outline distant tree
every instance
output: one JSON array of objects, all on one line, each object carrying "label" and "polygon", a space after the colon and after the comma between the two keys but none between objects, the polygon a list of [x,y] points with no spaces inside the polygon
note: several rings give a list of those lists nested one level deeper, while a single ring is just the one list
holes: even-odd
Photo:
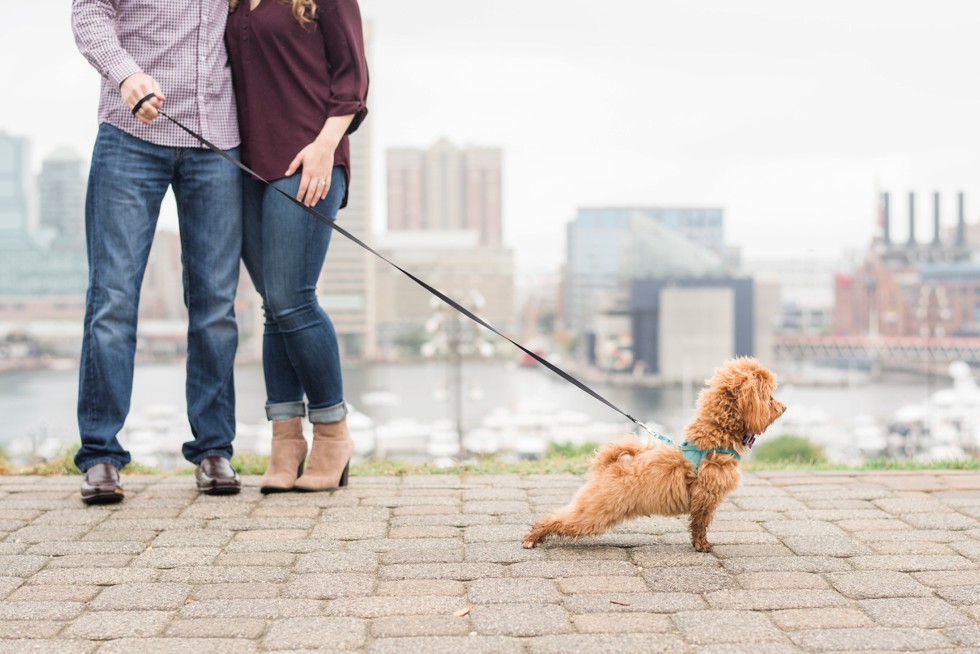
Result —
[{"label": "distant tree", "polygon": [[776,438],[762,442],[754,447],[752,456],[753,462],[766,462],[770,463],[783,462],[820,463],[827,460],[822,448],[812,443],[806,438],[793,435],[783,435]]}]

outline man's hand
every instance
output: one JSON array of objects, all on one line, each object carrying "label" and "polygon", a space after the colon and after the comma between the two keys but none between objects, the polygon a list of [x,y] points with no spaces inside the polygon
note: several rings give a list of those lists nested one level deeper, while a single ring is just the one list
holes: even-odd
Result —
[{"label": "man's hand", "polygon": [[126,107],[131,110],[141,99],[153,92],[156,96],[143,103],[140,109],[135,115],[138,120],[147,126],[160,115],[158,111],[162,108],[164,97],[156,80],[145,73],[136,73],[126,78],[120,86],[121,97]]}]

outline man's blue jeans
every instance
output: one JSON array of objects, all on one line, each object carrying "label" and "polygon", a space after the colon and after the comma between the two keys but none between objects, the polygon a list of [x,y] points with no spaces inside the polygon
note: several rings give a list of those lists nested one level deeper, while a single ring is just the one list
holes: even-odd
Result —
[{"label": "man's blue jeans", "polygon": [[[273,189],[258,181],[245,179],[243,190],[244,235],[243,240],[243,260],[257,290],[262,297],[265,320],[263,347],[263,367],[267,393],[266,412],[269,420],[284,420],[305,415],[304,392],[309,405],[309,420],[314,423],[336,422],[346,415],[338,343],[332,322],[317,301],[316,288],[333,230]],[[342,168],[335,167],[327,197],[313,207],[330,220],[335,219],[346,190],[346,177]],[[297,194],[301,174],[290,176],[271,183],[293,197]]]},{"label": "man's blue jeans", "polygon": [[[235,430],[235,410],[233,368],[238,336],[233,306],[238,283],[241,246],[241,199],[242,177],[238,169],[215,153],[202,148],[178,148],[153,145],[107,124],[101,124],[94,149],[86,199],[86,234],[88,251],[89,279],[79,380],[78,419],[82,446],[74,460],[81,471],[101,462],[122,468],[131,458],[117,438],[129,412],[133,380],[137,317],[140,289],[163,198],[171,185],[177,202],[182,255],[184,299],[189,318],[186,369],[187,414],[194,439],[183,445],[183,456],[194,464],[213,454],[231,458]],[[237,148],[228,152],[238,157]]]}]

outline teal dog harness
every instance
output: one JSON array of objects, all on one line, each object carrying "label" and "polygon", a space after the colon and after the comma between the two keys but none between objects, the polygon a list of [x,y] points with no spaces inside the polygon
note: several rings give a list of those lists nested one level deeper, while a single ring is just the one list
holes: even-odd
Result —
[{"label": "teal dog harness", "polygon": [[702,460],[709,454],[714,452],[732,455],[739,461],[741,460],[741,455],[731,447],[722,448],[700,449],[693,444],[686,441],[678,447],[672,440],[662,434],[656,433],[655,436],[661,440],[680,450],[683,456],[692,466],[696,475],[697,475]]}]

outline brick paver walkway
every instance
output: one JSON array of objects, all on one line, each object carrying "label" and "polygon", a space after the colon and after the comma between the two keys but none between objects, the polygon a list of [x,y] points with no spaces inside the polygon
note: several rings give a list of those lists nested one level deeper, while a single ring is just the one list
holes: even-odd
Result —
[{"label": "brick paver walkway", "polygon": [[351,488],[335,494],[259,495],[255,477],[239,497],[199,496],[190,477],[126,477],[126,503],[113,507],[84,507],[77,498],[78,478],[0,477],[0,652],[243,652],[277,650],[453,653],[506,652],[692,652],[980,651],[980,474],[960,472],[884,473],[797,473],[747,474],[742,487],[721,507],[708,534],[716,549],[709,555],[692,551],[682,519],[652,518],[634,521],[603,537],[524,551],[518,541],[533,518],[566,502],[581,483],[574,476],[512,476],[353,478]]}]

